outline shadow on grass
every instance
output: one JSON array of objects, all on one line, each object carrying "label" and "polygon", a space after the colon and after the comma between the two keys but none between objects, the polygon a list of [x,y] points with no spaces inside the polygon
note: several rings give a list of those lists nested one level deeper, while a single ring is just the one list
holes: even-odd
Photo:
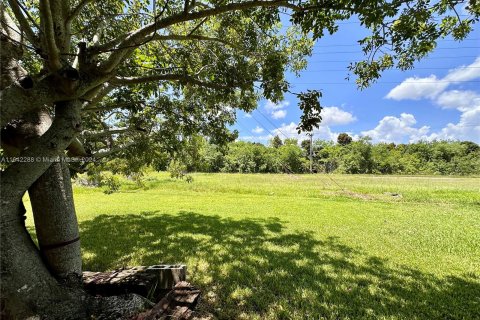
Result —
[{"label": "shadow on grass", "polygon": [[202,308],[220,319],[254,318],[263,319],[480,319],[480,281],[473,276],[441,278],[412,269],[392,267],[384,260],[378,257],[370,257],[357,250],[343,244],[334,237],[319,242],[312,234],[287,232],[279,219],[230,219],[190,212],[182,212],[177,215],[162,214],[158,212],[144,212],[140,214],[115,216],[103,215],[81,223],[82,245],[85,256],[85,270],[100,271],[133,264],[150,265],[161,263],[187,263],[189,280],[203,290]]}]

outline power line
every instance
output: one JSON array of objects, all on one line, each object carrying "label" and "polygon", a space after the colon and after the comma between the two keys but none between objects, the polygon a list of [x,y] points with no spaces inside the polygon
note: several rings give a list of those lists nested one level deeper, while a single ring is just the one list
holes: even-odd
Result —
[{"label": "power line", "polygon": [[[349,25],[356,24],[360,26],[361,22],[362,21],[341,21],[339,22],[335,22],[335,24],[340,25]],[[472,17],[472,15],[465,15],[460,14],[457,16],[462,17]],[[283,12],[282,13],[290,16],[292,15],[284,12]],[[439,22],[441,22],[437,19],[436,19],[433,21]],[[365,27],[365,28],[367,27],[363,26],[361,27]]]},{"label": "power line", "polygon": [[267,117],[258,109],[256,109],[257,112],[261,114],[263,118],[265,118],[275,129],[273,130],[278,130],[278,132],[279,132],[286,138],[290,138],[282,131]]},{"label": "power line", "polygon": [[[341,44],[335,43],[337,44],[325,45],[320,45],[316,44],[312,46],[314,47],[317,48],[321,48],[340,47],[357,47],[361,45],[359,44]],[[465,39],[458,41],[459,40],[449,39],[445,39],[437,40],[437,42],[458,42],[458,43],[466,41],[480,41],[480,38],[467,38],[469,39]]]},{"label": "power line", "polygon": [[[271,131],[267,128],[252,114],[250,114],[255,121],[265,130],[271,135],[274,136],[273,132]],[[274,128],[277,129],[279,128]]]},{"label": "power line", "polygon": [[[372,83],[373,84],[426,84],[447,83],[479,83],[480,81],[480,80],[458,81],[452,81],[440,80],[438,81],[423,81],[419,82],[413,81],[405,81],[401,82],[395,81],[380,81]],[[353,83],[351,82],[346,81],[344,82],[293,82],[292,80],[292,85],[315,85],[319,84],[328,85],[348,85]]]},{"label": "power line", "polygon": [[[274,131],[277,131],[287,139],[291,137],[286,134],[279,128],[262,112],[258,109],[255,109],[262,117],[270,123],[274,129]],[[255,118],[253,114],[251,114],[252,118],[265,130],[273,136],[274,135],[272,131],[268,130],[257,118]],[[470,124],[456,125],[454,124],[455,127],[463,128],[472,127],[480,127],[480,124]],[[433,127],[429,126],[428,125],[429,129],[441,129],[445,128],[446,124],[445,126],[437,126]],[[245,129],[245,128],[242,124],[241,126]]]},{"label": "power line", "polygon": [[240,125],[247,133],[249,131],[240,121],[236,121],[237,124]]},{"label": "power line", "polygon": [[[314,52],[311,54],[315,55],[332,54],[348,54],[352,53],[363,54],[363,53],[364,52],[356,50],[358,51],[338,51],[320,52]],[[480,47],[476,46],[477,47],[454,47],[442,48],[438,48],[434,49],[435,51],[438,50],[451,50],[470,49],[479,49]]]},{"label": "power line", "polygon": [[[317,71],[308,70],[302,71],[300,72],[303,73],[307,73],[326,72],[332,72],[337,71],[335,72],[344,71],[348,70],[346,69],[321,69]],[[432,67],[428,68],[415,68],[411,70],[451,70],[456,68],[449,68],[435,67]],[[464,67],[461,69],[480,69],[480,67]]]},{"label": "power line", "polygon": [[[476,58],[479,56],[477,55],[473,56],[450,56],[432,57],[428,57],[422,58],[421,62],[422,61],[433,60],[446,59],[450,59],[469,58]],[[327,63],[335,62],[350,63],[360,62],[364,60],[321,60],[319,61],[310,61],[308,62],[309,64],[314,63],[322,63],[329,62]]]}]

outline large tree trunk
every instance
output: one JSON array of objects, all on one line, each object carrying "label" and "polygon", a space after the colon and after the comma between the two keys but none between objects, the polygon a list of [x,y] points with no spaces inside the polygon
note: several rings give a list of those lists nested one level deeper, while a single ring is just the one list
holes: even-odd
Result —
[{"label": "large tree trunk", "polygon": [[[29,189],[37,237],[43,257],[50,270],[58,279],[80,279],[81,273],[81,256],[78,227],[73,200],[73,195],[69,171],[66,163],[54,162],[47,170]],[[47,110],[42,109],[29,114],[2,129],[1,143],[6,156],[18,156],[30,144],[48,130],[52,123],[51,118]],[[41,161],[50,162],[56,159],[40,158],[35,157],[35,161]]]},{"label": "large tree trunk", "polygon": [[[96,314],[101,314],[104,319],[125,319],[142,310],[145,306],[145,299],[132,295],[126,298],[95,298],[88,295],[78,286],[69,286],[63,281],[57,281],[45,263],[49,257],[43,258],[40,252],[33,242],[25,228],[22,196],[31,188],[33,207],[38,208],[35,219],[39,221],[39,236],[46,245],[57,245],[57,241],[64,239],[76,240],[69,237],[78,236],[78,232],[73,203],[70,177],[64,163],[53,164],[47,161],[25,161],[11,164],[7,169],[0,173],[0,244],[1,248],[0,263],[1,278],[0,287],[0,319],[53,319],[57,320],[72,319],[94,319]],[[56,105],[55,118],[50,128],[20,155],[24,158],[53,158],[61,154],[70,143],[74,134],[80,130],[79,106],[75,100]],[[62,275],[80,272],[81,268],[80,261],[79,242],[75,241],[64,248],[61,255],[50,257],[50,264],[56,266],[58,273]],[[49,216],[55,221],[47,222],[42,214]],[[43,211],[43,205],[48,207],[49,211]]]},{"label": "large tree trunk", "polygon": [[[55,278],[81,273],[80,245],[77,240],[59,249],[58,245],[78,238],[78,228],[74,210],[70,178],[65,164],[54,164],[42,158],[52,158],[62,155],[77,133],[81,131],[80,102],[74,99],[68,101],[63,93],[61,99],[53,99],[57,91],[47,82],[34,84],[19,62],[22,57],[21,34],[6,11],[2,0],[0,8],[0,72],[2,145],[4,152],[21,157],[24,161],[9,164],[0,174],[0,319],[94,319],[96,314],[108,315],[112,308],[116,308],[117,314],[129,316],[144,307],[144,300],[133,295],[130,300],[109,298],[95,298],[88,295],[78,286],[69,286],[63,281],[59,281]],[[25,209],[22,203],[22,196],[30,189],[40,245],[43,249],[43,256],[35,245],[25,227],[24,220]],[[45,122],[41,109],[44,105],[50,105],[55,101],[60,101],[55,103],[55,118],[49,129],[40,133],[36,132]],[[10,123],[12,133],[30,121],[33,126],[34,135],[19,137],[11,134],[2,127]],[[5,102],[16,107],[4,108]],[[111,319],[120,319],[112,314]]]},{"label": "large tree trunk", "polygon": [[59,285],[45,266],[37,249],[25,229],[22,210],[16,201],[15,197],[8,197],[2,189],[2,213],[6,213],[17,218],[10,220],[2,219],[1,224],[1,289],[2,319],[26,319],[37,315],[41,319],[68,319],[67,315],[71,315],[71,319],[83,319],[87,317],[83,292],[77,288],[69,288]]},{"label": "large tree trunk", "polygon": [[69,171],[67,163],[57,162],[52,164],[48,170],[29,188],[29,192],[35,224],[36,233],[42,255],[50,271],[58,278],[71,280],[81,280],[82,266],[78,226],[73,199],[73,195]]},{"label": "large tree trunk", "polygon": [[[14,163],[1,173],[1,212],[0,218],[1,261],[1,276],[2,318],[25,319],[29,316],[38,316],[42,319],[83,319],[87,316],[86,309],[86,296],[80,288],[63,286],[54,278],[46,266],[38,250],[24,227],[24,209],[21,203],[22,197],[28,188],[48,170],[52,163],[37,160],[38,156],[45,157],[54,157],[58,155],[60,150],[64,150],[76,132],[80,130],[79,105],[75,102],[61,104],[56,107],[55,119],[51,127],[36,142],[23,151],[21,156],[27,159],[36,159],[32,161]],[[59,205],[65,202],[64,193],[55,199],[60,201]]]}]

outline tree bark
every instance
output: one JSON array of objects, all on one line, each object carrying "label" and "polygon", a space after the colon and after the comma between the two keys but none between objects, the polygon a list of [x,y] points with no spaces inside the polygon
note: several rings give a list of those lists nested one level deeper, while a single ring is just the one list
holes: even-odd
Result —
[{"label": "tree bark", "polygon": [[65,286],[60,286],[44,265],[38,250],[32,241],[24,226],[23,213],[18,203],[8,199],[2,189],[2,212],[17,217],[13,220],[2,219],[1,224],[1,299],[2,319],[25,319],[36,316],[42,319],[86,319],[85,295],[79,288],[69,288]]},{"label": "tree bark", "polygon": [[[78,225],[75,212],[71,182],[67,163],[53,162],[48,170],[29,188],[29,192],[35,224],[37,237],[43,257],[50,271],[59,279],[81,279],[81,253],[80,249]],[[21,119],[3,129],[1,142],[6,156],[19,156],[22,151],[37,138],[44,134],[52,124],[50,116],[46,110],[38,110],[37,112],[26,115]],[[55,159],[41,159],[34,159],[48,162]]]},{"label": "tree bark", "polygon": [[[52,200],[59,201],[56,208],[65,212],[65,203],[73,204],[72,198],[64,195],[71,194],[70,180],[61,164],[50,170],[51,163],[44,161],[28,161],[13,163],[0,173],[0,271],[1,275],[0,290],[0,319],[40,319],[45,320],[86,319],[99,318],[94,315],[101,314],[105,317],[115,306],[115,314],[109,319],[118,319],[131,316],[145,308],[145,300],[132,294],[128,299],[112,297],[106,298],[97,298],[89,296],[79,287],[66,285],[55,278],[47,267],[40,253],[25,228],[24,219],[24,209],[21,201],[24,194],[46,171],[53,170],[55,174],[48,174],[46,179],[41,178],[40,183],[44,183],[49,187],[40,191],[39,198],[45,190],[57,190]],[[55,119],[49,129],[19,155],[26,159],[32,158],[55,157],[63,153],[74,137],[81,130],[80,119],[80,105],[77,100],[56,105]],[[66,259],[71,267],[75,269],[77,256],[73,255],[72,260]],[[76,222],[69,221],[69,230],[75,230]],[[60,178],[61,186],[50,187],[56,182]],[[75,212],[70,210],[70,214]]]},{"label": "tree bark", "polygon": [[[1,197],[0,224],[1,256],[0,264],[1,276],[0,291],[2,299],[2,318],[25,319],[31,316],[38,316],[42,319],[86,319],[86,296],[80,288],[70,288],[59,284],[47,268],[38,250],[33,243],[25,228],[21,201],[23,195],[32,184],[50,167],[51,163],[34,161],[13,163],[1,173],[0,186]],[[80,121],[79,105],[75,100],[56,107],[55,119],[49,129],[31,145],[21,153],[21,157],[35,159],[39,157],[55,157],[66,148],[76,133],[81,130]]]},{"label": "tree bark", "polygon": [[49,169],[29,188],[29,192],[35,224],[36,233],[42,256],[50,271],[58,278],[67,280],[80,280],[82,272],[81,250],[80,246],[78,225],[75,210],[69,170],[67,164],[62,162],[56,162],[51,165]]}]

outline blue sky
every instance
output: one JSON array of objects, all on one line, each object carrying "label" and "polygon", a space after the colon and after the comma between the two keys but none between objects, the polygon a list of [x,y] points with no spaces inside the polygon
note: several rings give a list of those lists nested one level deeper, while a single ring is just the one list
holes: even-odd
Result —
[{"label": "blue sky", "polygon": [[[480,143],[480,29],[478,25],[465,41],[459,43],[450,39],[439,40],[436,50],[422,61],[417,62],[414,69],[406,71],[393,70],[385,72],[377,83],[362,91],[356,88],[354,77],[347,80],[349,62],[362,59],[361,51],[356,41],[364,36],[365,32],[353,20],[340,24],[340,29],[336,34],[322,38],[316,43],[307,68],[298,78],[291,74],[287,74],[287,79],[292,85],[292,91],[298,92],[308,89],[322,90],[323,96],[321,103],[324,108],[322,112],[323,121],[319,129],[314,131],[314,139],[335,140],[338,133],[347,132],[355,138],[368,135],[376,142],[387,142],[404,143],[421,140],[468,140]],[[265,143],[276,133],[282,138],[289,137],[304,139],[305,135],[297,136],[296,129],[300,115],[295,95],[287,94],[282,102],[275,104],[268,101],[261,101],[257,110],[248,115],[240,111],[237,115],[237,124],[233,127],[240,132],[240,139]]]}]

